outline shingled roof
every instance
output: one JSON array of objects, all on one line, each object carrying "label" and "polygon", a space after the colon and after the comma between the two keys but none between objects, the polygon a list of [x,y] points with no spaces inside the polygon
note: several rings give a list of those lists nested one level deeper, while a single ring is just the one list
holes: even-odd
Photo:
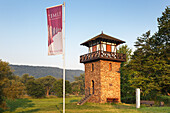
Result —
[{"label": "shingled roof", "polygon": [[119,39],[115,38],[105,34],[102,32],[102,33],[92,38],[81,44],[79,45],[83,45],[89,47],[89,42],[96,41],[94,40],[101,39],[111,43],[116,43],[116,45],[118,45],[126,42]]}]

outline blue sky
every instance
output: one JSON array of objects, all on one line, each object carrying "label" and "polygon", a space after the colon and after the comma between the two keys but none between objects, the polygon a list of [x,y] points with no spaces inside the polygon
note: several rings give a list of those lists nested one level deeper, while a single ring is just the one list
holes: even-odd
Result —
[{"label": "blue sky", "polygon": [[[84,70],[84,65],[79,63],[79,55],[86,54],[88,49],[83,46],[79,44],[99,34],[103,31],[104,33],[120,39],[125,41],[128,46],[134,50],[134,43],[138,37],[150,29],[152,34],[157,31],[157,18],[161,16],[162,12],[165,10],[166,6],[170,5],[170,0],[65,0],[66,4],[66,69],[80,69]],[[25,65],[44,66],[49,66],[58,67],[62,68],[63,64],[62,55],[52,56],[48,56],[47,39],[47,25],[46,8],[55,5],[62,4],[64,0],[0,0],[0,53],[0,59],[8,62],[11,64]]]}]

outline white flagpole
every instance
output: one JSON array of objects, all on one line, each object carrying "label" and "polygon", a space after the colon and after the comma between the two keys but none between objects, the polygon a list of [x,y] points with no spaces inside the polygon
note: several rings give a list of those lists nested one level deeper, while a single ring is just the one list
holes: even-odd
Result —
[{"label": "white flagpole", "polygon": [[63,27],[63,113],[65,113],[65,2],[63,3],[64,9],[64,14]]}]

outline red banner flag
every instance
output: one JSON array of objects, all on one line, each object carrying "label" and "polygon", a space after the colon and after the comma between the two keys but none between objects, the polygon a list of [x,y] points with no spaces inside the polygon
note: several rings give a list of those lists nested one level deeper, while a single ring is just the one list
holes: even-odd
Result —
[{"label": "red banner flag", "polygon": [[58,5],[58,6],[51,7],[46,9],[47,13],[47,17],[48,29],[48,55],[51,55],[62,54],[63,50],[62,32],[62,5]]}]

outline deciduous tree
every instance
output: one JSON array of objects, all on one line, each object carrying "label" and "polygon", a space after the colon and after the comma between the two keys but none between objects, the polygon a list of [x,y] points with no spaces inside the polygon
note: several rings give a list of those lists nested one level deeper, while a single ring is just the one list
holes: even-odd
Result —
[{"label": "deciduous tree", "polygon": [[49,76],[39,78],[35,81],[37,81],[43,84],[44,88],[46,91],[46,96],[49,96],[50,91],[53,87],[54,83],[56,80],[56,78],[52,76],[48,75]]},{"label": "deciduous tree", "polygon": [[5,81],[12,78],[13,74],[13,73],[9,65],[9,63],[5,62],[0,59],[0,105],[1,105],[3,101],[3,97],[6,95],[3,94],[3,90],[5,83]]},{"label": "deciduous tree", "polygon": [[[56,94],[58,97],[62,97],[63,95],[63,79],[61,79],[57,80],[54,84],[53,90],[55,94],[56,92]],[[70,91],[72,91],[70,82],[67,80],[65,82],[65,94],[70,93],[72,92]]]},{"label": "deciduous tree", "polygon": [[23,74],[21,77],[21,81],[24,85],[25,84],[29,81],[31,80],[35,80],[34,76],[30,76],[30,75],[26,73],[27,74]]},{"label": "deciduous tree", "polygon": [[36,98],[41,98],[45,96],[45,90],[43,86],[43,84],[33,80],[29,80],[31,81],[28,81],[26,85],[27,93],[29,95]]},{"label": "deciduous tree", "polygon": [[78,77],[74,77],[75,81],[71,83],[72,91],[73,94],[80,95],[81,93],[81,95],[85,93],[85,74],[80,74],[80,76]]},{"label": "deciduous tree", "polygon": [[122,62],[121,65],[120,71],[121,81],[121,95],[122,99],[124,97],[133,96],[135,92],[134,88],[129,86],[131,86],[131,83],[128,81],[132,78],[130,77],[131,75],[129,74],[129,70],[127,70],[126,66],[129,62],[131,58],[132,51],[131,47],[130,49],[127,45],[123,45],[119,47],[117,52],[120,53],[122,53],[126,55],[126,62]]},{"label": "deciduous tree", "polygon": [[22,83],[18,81],[6,79],[6,81],[4,82],[6,82],[3,88],[3,92],[5,97],[9,99],[14,99],[23,97],[23,96],[25,93],[25,85]]}]

